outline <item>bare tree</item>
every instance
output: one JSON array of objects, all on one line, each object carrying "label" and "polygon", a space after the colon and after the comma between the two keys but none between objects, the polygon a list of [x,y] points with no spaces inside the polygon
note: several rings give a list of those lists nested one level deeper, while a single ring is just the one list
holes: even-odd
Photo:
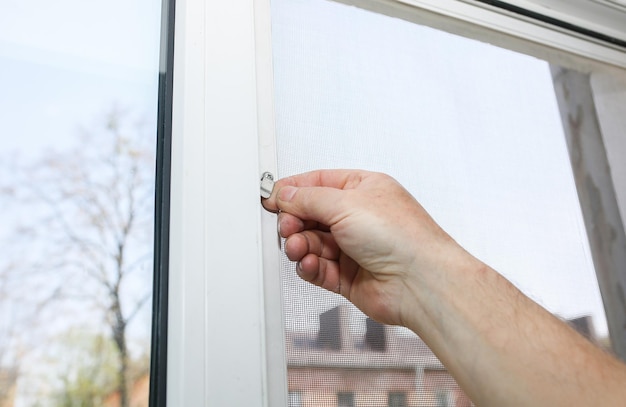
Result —
[{"label": "bare tree", "polygon": [[31,277],[31,289],[39,291],[38,304],[41,312],[50,312],[48,305],[55,301],[57,316],[59,304],[67,308],[78,303],[91,305],[82,314],[98,312],[107,325],[118,354],[118,389],[122,407],[128,407],[128,326],[149,300],[151,285],[146,283],[151,269],[154,161],[152,130],[126,112],[113,108],[101,125],[82,131],[77,146],[66,152],[48,151],[29,168],[24,179],[15,186],[22,191],[19,195],[24,208],[28,207],[34,215],[29,230],[34,230],[30,253],[32,257],[22,273]]},{"label": "bare tree", "polygon": [[[12,406],[18,374],[18,358],[13,349],[16,335],[14,326],[4,321],[2,328],[2,334],[0,337],[0,407],[8,406]],[[0,269],[0,309],[4,315],[7,311],[5,308],[7,304],[9,280],[13,266],[9,264]]]},{"label": "bare tree", "polygon": [[56,396],[54,402],[58,407],[93,407],[102,406],[105,399],[115,388],[117,361],[116,350],[112,340],[107,336],[83,332],[79,329],[72,329],[62,334],[56,344],[55,353],[58,359],[54,362],[58,367],[58,377],[63,384]]},{"label": "bare tree", "polygon": [[[18,260],[16,256],[18,243],[24,236],[23,231],[18,228],[11,228],[9,222],[3,222],[4,226],[8,226],[12,230],[10,235],[0,234],[0,245],[3,249],[3,254],[0,258],[0,407],[13,405],[20,368],[20,363],[24,350],[20,340],[20,336],[26,326],[36,326],[35,322],[28,313],[23,310],[19,314],[12,312],[16,302],[14,294],[16,285],[19,281],[18,275],[19,271]],[[6,219],[12,216],[10,202],[14,195],[14,189],[8,186],[0,185],[0,211]],[[0,179],[9,179],[8,175],[14,170],[14,160],[8,159],[3,161],[0,170]]]}]

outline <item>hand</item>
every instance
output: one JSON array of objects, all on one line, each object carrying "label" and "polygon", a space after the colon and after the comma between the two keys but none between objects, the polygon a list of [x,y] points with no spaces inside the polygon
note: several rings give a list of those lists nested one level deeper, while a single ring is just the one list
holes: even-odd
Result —
[{"label": "hand", "polygon": [[403,313],[415,313],[415,293],[412,289],[420,280],[424,273],[436,273],[459,253],[466,254],[434,221],[414,198],[395,179],[383,174],[352,170],[326,170],[307,173],[280,180],[276,184],[272,196],[263,202],[265,208],[272,211],[280,211],[278,219],[280,235],[286,238],[285,251],[288,259],[298,262],[297,271],[302,279],[344,296],[372,318],[384,323],[406,325],[403,321]]},{"label": "hand", "polygon": [[285,250],[290,260],[298,262],[298,274],[306,280],[344,296],[372,318],[380,322],[408,326],[424,340],[477,405],[585,406],[589,405],[618,406],[626,401],[626,366],[599,349],[524,295],[498,273],[466,252],[440,228],[413,197],[390,176],[362,171],[328,170],[307,173],[280,180],[270,198],[262,202],[267,210],[280,211],[278,222],[281,236],[286,237]]}]

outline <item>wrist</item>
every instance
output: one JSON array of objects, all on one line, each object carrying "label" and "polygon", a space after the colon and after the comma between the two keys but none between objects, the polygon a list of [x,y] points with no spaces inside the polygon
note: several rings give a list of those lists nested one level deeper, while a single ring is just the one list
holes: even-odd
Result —
[{"label": "wrist", "polygon": [[427,264],[420,262],[415,262],[409,267],[405,281],[406,293],[400,306],[400,318],[402,325],[412,330],[425,340],[430,334],[445,335],[445,326],[449,326],[450,318],[458,316],[463,303],[471,300],[474,284],[487,277],[490,271],[494,273],[488,266],[470,254],[454,242],[455,248],[440,249],[440,253],[446,253],[444,259],[438,259]]}]

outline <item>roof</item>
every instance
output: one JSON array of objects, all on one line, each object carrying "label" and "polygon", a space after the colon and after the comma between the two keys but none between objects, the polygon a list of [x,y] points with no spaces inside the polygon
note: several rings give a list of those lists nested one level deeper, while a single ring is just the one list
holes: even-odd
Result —
[{"label": "roof", "polygon": [[317,337],[317,332],[286,332],[286,354],[288,367],[319,367],[375,369],[428,369],[443,370],[444,366],[421,339],[415,335],[399,334],[394,329],[386,329],[386,344],[384,352],[373,350],[365,345],[364,335],[351,337],[339,350],[335,350],[320,346]]}]

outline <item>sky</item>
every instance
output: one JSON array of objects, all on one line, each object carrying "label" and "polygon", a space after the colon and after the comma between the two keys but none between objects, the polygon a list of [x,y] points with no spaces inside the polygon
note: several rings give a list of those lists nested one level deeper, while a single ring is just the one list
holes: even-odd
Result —
[{"label": "sky", "polygon": [[120,0],[96,1],[63,0],[51,2],[43,0],[4,0],[0,6],[0,60],[3,74],[0,78],[0,110],[3,121],[3,150],[34,151],[43,146],[64,145],[71,142],[78,126],[88,126],[113,105],[152,112],[156,112],[161,1],[147,0],[124,1]]},{"label": "sky", "polygon": [[[50,150],[63,151],[75,147],[80,130],[102,125],[104,117],[114,109],[127,111],[134,117],[139,117],[154,129],[156,141],[156,123],[159,65],[161,0],[94,0],[90,1],[70,0],[47,1],[43,0],[3,0],[0,4],[0,116],[2,122],[0,153],[0,184],[10,182],[12,159],[19,158],[24,164]],[[133,356],[146,351],[137,345],[149,343],[150,333],[150,306],[129,325],[129,335],[137,340],[130,339],[130,350]],[[87,321],[76,312],[76,303],[65,312],[57,307],[55,317],[48,320],[50,332],[65,329],[72,324],[93,327],[100,319]],[[12,222],[32,216],[19,211],[9,211],[6,202],[0,202],[0,239],[10,237]],[[36,380],[21,384],[17,405],[29,405],[29,389],[42,384]],[[30,352],[37,375],[46,372],[45,365],[38,357],[49,357],[46,350]],[[0,332],[6,332],[2,323],[14,319],[6,316],[6,312],[19,312],[19,307],[10,308],[4,307],[0,309]],[[152,285],[151,279],[140,288],[142,292]],[[4,260],[15,253],[5,253]],[[42,339],[26,337],[26,341]],[[11,246],[3,246],[5,250],[11,250]],[[28,364],[21,369],[28,371]]]},{"label": "sky", "polygon": [[[94,1],[63,0],[52,2],[40,0],[4,0],[0,6],[0,64],[3,73],[0,77],[0,115],[3,125],[0,153],[4,163],[18,156],[26,160],[42,155],[49,149],[63,151],[75,146],[80,132],[93,126],[100,126],[106,116],[114,109],[127,110],[134,117],[140,117],[156,130],[156,124],[160,37],[160,14],[161,2],[157,0],[139,0],[128,2],[120,0]],[[0,228],[0,237],[8,231]],[[6,227],[9,223],[8,219],[1,223]]]}]

